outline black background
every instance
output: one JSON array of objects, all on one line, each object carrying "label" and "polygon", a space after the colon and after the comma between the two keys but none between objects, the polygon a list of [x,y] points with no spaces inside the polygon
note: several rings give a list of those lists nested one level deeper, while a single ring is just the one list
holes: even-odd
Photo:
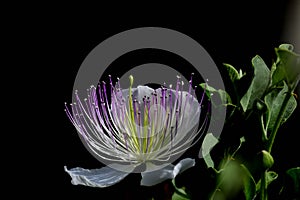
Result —
[{"label": "black background", "polygon": [[[132,28],[152,26],[169,28],[184,33],[197,41],[206,49],[222,72],[222,63],[229,63],[236,67],[242,69],[251,75],[251,58],[258,54],[264,59],[269,66],[275,57],[274,48],[283,43],[290,42],[287,38],[283,38],[284,30],[284,21],[288,13],[287,9],[291,1],[272,1],[265,3],[250,1],[244,1],[240,3],[201,3],[187,6],[179,4],[175,5],[171,4],[165,5],[148,2],[143,5],[120,5],[108,6],[103,4],[84,6],[79,5],[55,6],[47,11],[47,17],[41,22],[39,31],[39,22],[32,36],[40,35],[36,49],[42,61],[37,64],[44,66],[39,69],[44,76],[43,80],[46,93],[45,98],[48,103],[40,111],[47,110],[50,119],[43,122],[46,138],[45,143],[41,145],[45,151],[46,162],[42,164],[41,170],[38,174],[39,183],[47,190],[47,194],[52,196],[69,198],[84,195],[84,199],[96,198],[101,199],[142,199],[153,194],[158,198],[164,198],[163,193],[171,190],[168,185],[163,184],[152,188],[139,187],[140,174],[132,174],[116,185],[108,188],[101,189],[82,186],[75,186],[70,183],[70,177],[63,170],[63,166],[70,168],[79,166],[85,168],[97,168],[103,166],[83,146],[74,128],[64,113],[64,102],[71,102],[73,84],[78,70],[81,64],[90,51],[104,40],[113,35]],[[297,123],[300,115],[299,106],[291,118],[281,129],[276,139],[273,151],[275,162],[274,169],[281,173],[290,168],[300,165],[297,155],[300,149],[295,135],[299,132]],[[186,175],[187,181],[194,184],[194,191],[199,193],[206,183],[198,180],[205,175],[205,171],[199,170],[199,174],[194,176],[190,174]],[[223,137],[225,141],[237,140],[237,134],[226,133]],[[31,17],[37,19],[39,15]],[[38,12],[44,15],[43,11]],[[45,81],[45,77],[50,79]]]}]

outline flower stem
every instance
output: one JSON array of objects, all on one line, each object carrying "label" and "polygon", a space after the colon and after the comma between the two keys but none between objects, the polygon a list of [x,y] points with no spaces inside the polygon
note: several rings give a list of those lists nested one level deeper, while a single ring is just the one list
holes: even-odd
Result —
[{"label": "flower stem", "polygon": [[[275,140],[276,135],[281,124],[283,119],[284,114],[290,98],[292,94],[292,92],[288,91],[281,106],[278,116],[275,123],[275,127],[272,130],[269,138],[266,142],[266,148],[269,153],[271,152],[273,144]],[[267,179],[266,181],[268,171],[267,169],[262,172],[261,179],[260,200],[266,200],[268,199],[267,192]]]},{"label": "flower stem", "polygon": [[264,126],[264,122],[263,115],[261,115],[260,118],[260,126],[262,133],[262,140],[264,144],[267,140],[267,132]]},{"label": "flower stem", "polygon": [[262,172],[261,183],[260,199],[262,200],[266,200],[268,199],[267,192],[267,183],[266,178],[267,174],[267,170],[266,170]]}]

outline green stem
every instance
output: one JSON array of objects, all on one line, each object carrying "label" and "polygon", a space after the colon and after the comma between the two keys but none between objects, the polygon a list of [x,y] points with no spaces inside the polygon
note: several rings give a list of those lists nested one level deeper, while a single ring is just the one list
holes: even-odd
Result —
[{"label": "green stem", "polygon": [[271,153],[272,147],[277,133],[280,126],[282,122],[283,117],[290,98],[292,94],[290,91],[288,93],[287,91],[286,97],[285,97],[280,110],[277,118],[275,123],[275,127],[273,129],[267,142],[267,143],[266,147],[268,152]]},{"label": "green stem", "polygon": [[176,186],[175,179],[171,179],[173,180],[171,181],[173,185],[173,187],[176,193],[183,197],[187,199],[191,199],[190,198],[186,193],[184,193]]},{"label": "green stem", "polygon": [[[279,128],[282,122],[285,111],[288,104],[288,102],[292,94],[291,92],[287,92],[283,102],[277,118],[275,123],[275,127],[272,130],[269,138],[267,141],[266,148],[269,153],[271,152],[274,141]],[[266,200],[268,199],[267,194],[267,181],[266,179],[268,170],[265,170],[262,172],[261,181],[260,200]]]},{"label": "green stem", "polygon": [[260,117],[260,125],[262,133],[262,141],[265,143],[267,140],[267,132],[264,126],[264,119],[262,114]]},{"label": "green stem", "polygon": [[266,178],[267,174],[267,170],[266,170],[262,172],[261,183],[260,199],[262,200],[266,200],[268,199],[267,192],[267,183]]}]

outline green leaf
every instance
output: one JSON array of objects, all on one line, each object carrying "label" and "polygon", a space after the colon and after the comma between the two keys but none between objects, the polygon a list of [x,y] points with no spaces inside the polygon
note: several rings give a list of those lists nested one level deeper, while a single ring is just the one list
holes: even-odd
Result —
[{"label": "green leaf", "polygon": [[282,44],[278,47],[281,49],[290,50],[288,51],[293,51],[294,48],[293,45],[289,44]]},{"label": "green leaf", "polygon": [[244,112],[245,112],[253,107],[254,102],[262,97],[268,86],[270,81],[270,71],[260,56],[255,56],[252,60],[252,64],[254,68],[254,76],[250,86],[245,94],[240,101],[242,107]]},{"label": "green leaf", "polygon": [[292,168],[290,169],[286,172],[288,175],[289,176],[292,178],[294,185],[294,190],[296,193],[300,193],[300,167],[295,167],[297,168]]},{"label": "green leaf", "polygon": [[218,91],[214,88],[210,86],[206,83],[201,83],[200,85],[204,90],[205,88],[206,92],[211,92],[207,94],[209,96],[210,93],[216,92]]},{"label": "green leaf", "polygon": [[288,102],[283,118],[281,123],[284,123],[292,114],[296,108],[297,106],[297,101],[293,95],[292,94]]},{"label": "green leaf", "polygon": [[190,200],[190,198],[188,198],[176,192],[174,192],[172,196],[172,200]]},{"label": "green leaf", "polygon": [[218,191],[226,198],[224,199],[232,199],[241,192],[239,191],[243,191],[245,196],[247,200],[253,199],[253,198],[256,194],[256,185],[254,179],[246,167],[237,161],[233,159],[227,161],[225,165],[222,169],[218,174],[217,181],[217,186],[211,196],[211,199],[215,199],[216,195],[217,195]]},{"label": "green leaf", "polygon": [[242,164],[241,163],[241,168],[243,172],[243,183],[244,185],[243,190],[246,200],[251,200],[255,197],[256,193],[256,185],[255,181],[253,177],[247,168]]},{"label": "green leaf", "polygon": [[232,65],[224,63],[223,65],[225,66],[228,72],[228,74],[230,78],[230,79],[233,83],[237,80],[239,80],[246,74],[244,73],[243,73],[241,69],[240,69],[239,73]]},{"label": "green leaf", "polygon": [[[213,95],[219,95],[219,96],[221,100],[222,104],[232,103],[230,95],[224,90],[218,89],[218,90],[210,86],[206,83],[201,83],[200,86],[201,87],[206,91],[206,95],[210,98]],[[214,101],[211,103],[215,103]],[[219,106],[217,105],[216,105],[214,106]]]},{"label": "green leaf", "polygon": [[267,185],[268,185],[276,179],[277,179],[278,175],[276,172],[272,171],[268,171],[267,174],[267,181],[266,179]]},{"label": "green leaf", "polygon": [[190,196],[186,193],[184,186],[183,188],[178,188],[175,183],[175,179],[173,179],[172,182],[173,185],[175,190],[172,196],[172,200],[190,200]]},{"label": "green leaf", "polygon": [[277,56],[276,69],[274,72],[272,79],[272,84],[275,85],[279,83],[284,80],[285,80],[288,85],[289,89],[292,90],[294,89],[299,81],[300,77],[300,55],[299,55],[295,53],[288,49],[293,49],[291,48],[284,46],[280,46],[279,48],[275,48],[275,51]]},{"label": "green leaf", "polygon": [[[208,133],[205,137],[203,141],[201,150],[201,154],[208,168],[210,168],[210,167],[214,168],[214,163],[210,155],[210,151],[219,141],[212,133]],[[200,151],[199,153],[199,158],[200,156]]]},{"label": "green leaf", "polygon": [[[272,171],[268,171],[267,174],[266,178],[266,182],[267,186],[276,179],[277,179],[278,175],[276,172]],[[256,185],[256,190],[257,192],[260,191],[261,185],[261,181],[260,179]]]},{"label": "green leaf", "polygon": [[[281,89],[277,89],[279,88],[274,89],[269,93],[265,96],[265,102],[267,107],[266,118],[266,124],[265,126],[268,131],[271,131],[274,127],[277,119],[283,102],[286,95],[288,95],[288,88],[286,84],[283,85],[285,86]],[[291,95],[290,99],[289,100],[283,117],[283,121],[281,123],[285,122],[291,115],[296,108],[297,106],[297,102],[294,96]]]},{"label": "green leaf", "polygon": [[244,136],[240,138],[240,145],[246,141]]}]

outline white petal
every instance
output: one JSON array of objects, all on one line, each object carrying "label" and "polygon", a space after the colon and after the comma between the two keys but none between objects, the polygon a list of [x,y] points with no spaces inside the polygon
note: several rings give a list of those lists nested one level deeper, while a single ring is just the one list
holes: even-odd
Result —
[{"label": "white petal", "polygon": [[152,186],[160,183],[168,179],[173,179],[173,173],[174,165],[168,165],[168,166],[159,170],[154,171],[150,172],[143,172],[141,173],[142,177],[141,181],[141,185],[146,186]]},{"label": "white petal", "polygon": [[194,97],[192,97],[192,102],[190,96],[187,92],[183,92],[182,107],[183,108],[185,108],[184,113],[183,125],[188,125],[183,127],[185,127],[185,129],[189,127],[193,127],[197,124],[198,124],[201,111],[200,108],[200,106],[197,99]]},{"label": "white petal", "polygon": [[[201,108],[198,101],[196,97],[190,95],[187,91],[180,92],[182,91],[178,92],[180,102],[182,98],[182,104],[181,104],[183,111],[183,115],[182,122],[178,128],[178,132],[181,134],[185,135],[197,125],[198,125],[199,119],[201,112]],[[175,102],[176,90],[171,89],[172,95],[173,96],[172,101],[174,107]],[[161,94],[161,90],[160,88],[156,90],[158,94]],[[175,123],[174,120],[173,123]]]},{"label": "white petal", "polygon": [[[154,91],[155,90],[147,86],[139,86],[141,85],[137,86],[137,88],[132,88],[132,91],[133,99],[136,99],[138,101],[142,102],[142,101],[144,97],[144,96],[149,97],[151,97],[151,95]],[[126,89],[122,90],[123,97],[126,98],[129,94],[129,89]]]},{"label": "white petal", "polygon": [[141,185],[146,186],[152,186],[160,183],[168,179],[174,179],[178,174],[183,172],[188,169],[194,166],[195,164],[195,160],[190,158],[187,158],[182,160],[177,164],[175,166],[171,164],[162,169],[150,172],[145,172],[141,173],[142,176]]},{"label": "white petal", "polygon": [[68,170],[66,166],[64,166],[64,170],[70,175],[72,179],[71,182],[73,185],[83,185],[93,187],[107,187],[115,184],[119,182],[126,177],[129,173],[115,170],[109,167],[105,167],[98,169],[93,169],[91,170],[85,169],[78,167]]},{"label": "white petal", "polygon": [[177,164],[176,164],[174,168],[173,173],[174,178],[180,173],[181,173],[190,168],[194,166],[195,164],[195,160],[190,158],[186,158],[182,160]]}]

